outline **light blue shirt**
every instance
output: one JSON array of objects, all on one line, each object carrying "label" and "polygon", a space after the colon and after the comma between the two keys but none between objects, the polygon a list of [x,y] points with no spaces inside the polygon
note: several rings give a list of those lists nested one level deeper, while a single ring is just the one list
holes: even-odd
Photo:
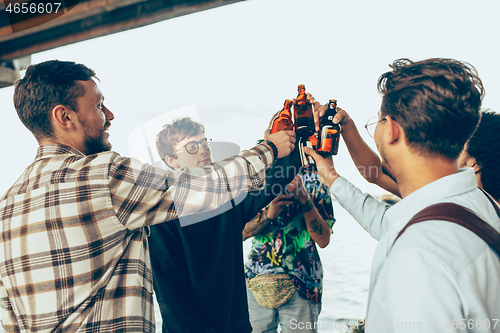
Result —
[{"label": "light blue shirt", "polygon": [[421,210],[435,203],[450,202],[469,208],[500,232],[500,221],[493,206],[483,193],[478,189],[473,169],[467,168],[458,173],[444,177],[419,189],[391,207],[362,192],[342,177],[335,181],[330,190],[340,203],[379,243],[375,251],[372,265],[367,314],[365,325],[366,332],[500,332],[500,258],[484,241],[467,229],[454,223],[434,220],[418,223],[408,228],[391,249],[397,235],[412,217]]}]

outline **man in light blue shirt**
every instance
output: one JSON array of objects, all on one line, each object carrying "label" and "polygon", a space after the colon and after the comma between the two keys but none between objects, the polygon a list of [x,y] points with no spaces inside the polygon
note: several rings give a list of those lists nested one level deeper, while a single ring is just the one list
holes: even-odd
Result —
[{"label": "man in light blue shirt", "polygon": [[463,206],[473,211],[496,230],[500,232],[500,220],[493,205],[477,187],[473,168],[459,169],[457,159],[466,142],[473,132],[480,118],[480,106],[484,92],[482,84],[474,68],[468,64],[449,59],[431,59],[418,62],[401,59],[393,62],[392,70],[382,75],[377,85],[383,97],[378,119],[374,124],[374,138],[382,160],[382,171],[397,182],[403,200],[391,207],[362,192],[336,173],[332,161],[323,158],[310,149],[304,150],[315,159],[324,184],[331,186],[330,191],[353,216],[379,243],[374,255],[365,328],[367,332],[500,332],[500,258],[484,241],[466,228],[450,222],[434,220],[413,225],[394,243],[398,234],[414,215],[423,209],[436,203],[449,202]]}]

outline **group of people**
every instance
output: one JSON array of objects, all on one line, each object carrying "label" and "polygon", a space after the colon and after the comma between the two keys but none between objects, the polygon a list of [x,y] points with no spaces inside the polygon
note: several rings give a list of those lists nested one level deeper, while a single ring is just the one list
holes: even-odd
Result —
[{"label": "group of people", "polygon": [[[315,243],[323,247],[328,244],[331,232],[333,209],[328,189],[319,187],[319,176],[304,178],[296,174],[300,172],[300,159],[295,150],[290,155],[276,161],[266,173],[266,183],[264,189],[235,197],[215,215],[211,212],[195,215],[187,225],[178,221],[153,225],[149,239],[154,286],[163,321],[163,332],[253,332],[259,332],[258,325],[265,331],[266,325],[279,324],[274,313],[278,310],[282,313],[294,304],[289,313],[290,318],[297,316],[306,308],[310,314],[309,321],[317,319],[321,294],[321,265]],[[210,150],[203,126],[186,117],[167,124],[157,136],[157,151],[170,169],[179,171],[193,167],[206,167],[212,164]],[[270,289],[269,280],[259,284],[256,276],[280,278],[276,283],[288,283],[289,300],[280,306],[266,307],[256,302],[253,295],[246,287],[244,270],[258,298]],[[251,259],[244,269],[242,240],[255,236]],[[315,271],[314,277],[308,274],[313,267]],[[264,315],[270,317],[264,326]],[[247,292],[249,297],[253,302],[247,303]],[[293,284],[298,286],[296,293]],[[269,310],[269,314],[260,313]],[[259,289],[265,286],[269,289]]]},{"label": "group of people", "polygon": [[[107,130],[115,116],[104,104],[95,71],[81,64],[53,60],[30,66],[15,88],[14,103],[20,119],[40,143],[34,161],[0,200],[1,239],[0,266],[2,324],[6,332],[60,331],[97,332],[155,332],[153,291],[160,307],[163,332],[195,333],[274,332],[318,332],[323,288],[323,270],[317,247],[328,246],[335,219],[331,195],[379,242],[373,259],[365,331],[500,331],[494,320],[500,318],[500,251],[473,230],[433,215],[415,226],[413,217],[427,207],[440,203],[454,203],[477,216],[500,247],[500,182],[498,168],[500,145],[494,138],[500,127],[500,114],[480,110],[485,88],[472,65],[450,59],[431,59],[415,62],[400,58],[379,78],[378,87],[383,99],[377,119],[364,127],[373,135],[380,157],[367,146],[347,112],[340,108],[333,121],[340,124],[344,141],[362,176],[403,199],[392,207],[363,193],[336,172],[332,158],[324,158],[311,149],[303,148],[316,161],[318,173],[303,172],[294,131],[266,132],[256,146],[229,159],[213,162],[204,127],[188,117],[176,119],[157,134],[157,151],[169,170],[152,167],[112,151]],[[317,126],[327,108],[309,96]],[[249,258],[244,264],[242,241],[253,237]]]}]

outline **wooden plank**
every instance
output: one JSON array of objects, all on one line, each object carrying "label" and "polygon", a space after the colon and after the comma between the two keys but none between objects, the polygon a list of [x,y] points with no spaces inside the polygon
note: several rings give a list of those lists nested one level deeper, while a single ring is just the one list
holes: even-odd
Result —
[{"label": "wooden plank", "polygon": [[[44,29],[9,40],[0,42],[0,59],[13,59],[65,45],[143,26],[164,20],[220,6],[238,2],[244,0],[189,1],[183,1],[172,4],[172,0],[167,4],[161,0],[148,0],[146,3],[142,2],[126,7],[111,10],[76,21],[60,25],[55,25],[48,29]],[[108,4],[112,6],[117,0],[111,0]]]},{"label": "wooden plank", "polygon": [[60,16],[50,21],[50,16],[55,16],[55,13],[39,15],[15,24],[18,26],[14,34],[11,26],[7,26],[0,28],[0,42],[18,38],[24,36],[47,30],[73,22],[87,18],[90,18],[106,12],[110,12],[119,8],[143,2],[147,0],[80,0],[77,5],[67,12]]}]

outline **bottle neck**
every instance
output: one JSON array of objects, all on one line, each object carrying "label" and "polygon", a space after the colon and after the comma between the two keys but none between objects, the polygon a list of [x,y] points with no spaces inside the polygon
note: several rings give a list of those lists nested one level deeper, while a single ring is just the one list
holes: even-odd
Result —
[{"label": "bottle neck", "polygon": [[333,123],[333,119],[337,113],[336,110],[332,109],[327,109],[325,113],[322,118],[320,125],[322,126],[327,125],[336,125]]}]

